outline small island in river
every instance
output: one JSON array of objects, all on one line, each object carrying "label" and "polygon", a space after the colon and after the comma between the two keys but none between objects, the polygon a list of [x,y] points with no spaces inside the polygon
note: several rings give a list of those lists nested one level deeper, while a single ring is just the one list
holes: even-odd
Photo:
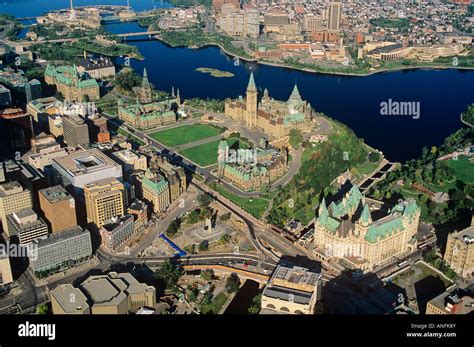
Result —
[{"label": "small island in river", "polygon": [[234,77],[234,74],[230,72],[226,71],[223,71],[215,69],[209,68],[202,67],[195,69],[200,72],[209,74],[214,77],[223,78]]}]

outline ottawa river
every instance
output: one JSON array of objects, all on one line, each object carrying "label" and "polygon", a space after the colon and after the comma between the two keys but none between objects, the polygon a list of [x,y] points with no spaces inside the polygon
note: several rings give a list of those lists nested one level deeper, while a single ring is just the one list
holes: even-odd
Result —
[{"label": "ottawa river", "polygon": [[[404,161],[418,156],[424,146],[440,145],[445,137],[462,127],[459,117],[469,103],[474,103],[474,71],[458,70],[410,70],[381,73],[364,77],[350,77],[312,73],[251,63],[241,63],[235,67],[233,59],[225,54],[217,46],[198,49],[174,48],[155,40],[127,41],[137,47],[145,58],[143,61],[132,60],[131,64],[140,74],[146,66],[150,80],[158,89],[171,91],[172,86],[179,88],[182,97],[223,98],[244,95],[250,71],[254,72],[256,84],[260,90],[267,88],[271,97],[286,100],[296,82],[302,97],[310,102],[314,109],[346,124],[370,145],[383,151],[388,160],[395,161]],[[67,8],[70,0],[0,0],[0,13],[9,13],[19,17],[35,16],[53,9]],[[418,102],[420,107],[420,117],[380,115],[381,103],[391,101]],[[106,24],[107,31],[118,33],[145,31],[137,23]],[[235,76],[231,78],[217,78],[196,71],[200,66],[232,72]],[[146,0],[130,0],[135,11],[161,7],[160,1]],[[126,5],[126,0],[74,0],[75,5],[106,4]]]}]

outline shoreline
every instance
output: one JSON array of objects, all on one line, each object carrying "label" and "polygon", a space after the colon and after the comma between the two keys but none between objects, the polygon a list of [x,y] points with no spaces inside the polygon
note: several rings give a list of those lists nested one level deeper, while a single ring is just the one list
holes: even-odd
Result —
[{"label": "shoreline", "polygon": [[168,45],[173,48],[178,48],[199,49],[209,47],[219,47],[223,52],[229,56],[238,58],[247,62],[252,63],[295,70],[300,71],[317,74],[331,75],[353,77],[366,77],[381,73],[385,73],[409,70],[445,70],[449,69],[470,71],[474,71],[474,67],[470,67],[434,65],[425,65],[401,67],[390,69],[381,69],[370,72],[364,73],[335,72],[323,71],[318,71],[308,68],[300,68],[287,65],[283,63],[275,63],[253,58],[244,57],[226,50],[221,44],[212,42],[194,46],[178,45],[173,45],[155,34],[154,38]]}]

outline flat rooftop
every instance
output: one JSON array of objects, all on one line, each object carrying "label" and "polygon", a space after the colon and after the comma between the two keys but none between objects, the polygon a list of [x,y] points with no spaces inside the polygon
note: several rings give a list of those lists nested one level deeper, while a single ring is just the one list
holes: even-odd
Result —
[{"label": "flat rooftop", "polygon": [[104,154],[99,150],[95,148],[86,150],[78,151],[63,157],[53,159],[53,163],[61,167],[73,176],[77,176],[84,175],[91,172],[95,172],[112,167],[120,167],[120,165]]},{"label": "flat rooftop", "polygon": [[459,240],[463,241],[467,243],[474,243],[474,226],[471,226],[453,235],[453,237]]},{"label": "flat rooftop", "polygon": [[50,187],[40,190],[39,193],[41,194],[52,204],[56,203],[60,201],[67,200],[71,199],[72,197],[62,186],[58,185]]},{"label": "flat rooftop", "polygon": [[[51,296],[53,296],[61,307],[65,313],[70,313],[81,312],[89,307],[86,296],[77,288],[74,287],[70,284],[62,284],[57,287],[51,291]],[[72,296],[75,300],[71,300]]]}]

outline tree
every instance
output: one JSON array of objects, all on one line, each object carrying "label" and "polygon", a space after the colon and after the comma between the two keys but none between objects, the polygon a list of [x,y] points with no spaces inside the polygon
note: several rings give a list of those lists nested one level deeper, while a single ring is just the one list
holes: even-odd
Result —
[{"label": "tree", "polygon": [[175,287],[183,273],[183,271],[179,264],[173,261],[167,260],[162,265],[155,273],[155,278],[163,282],[166,288],[171,288]]},{"label": "tree", "polygon": [[226,213],[220,216],[220,221],[224,222],[225,221],[229,220],[231,216],[231,213],[229,212],[227,213]]},{"label": "tree", "polygon": [[45,315],[50,314],[50,309],[49,304],[46,303],[41,305],[36,308],[36,314],[41,315]]},{"label": "tree", "polygon": [[223,245],[224,245],[228,244],[231,240],[231,236],[228,234],[224,234],[224,236],[223,234],[219,240],[219,243]]},{"label": "tree", "polygon": [[207,194],[203,194],[198,196],[198,201],[201,207],[208,207],[213,200],[213,198],[209,195]]},{"label": "tree", "polygon": [[257,294],[252,300],[251,306],[248,309],[248,313],[251,314],[258,314],[261,308],[261,302],[262,294]]},{"label": "tree", "polygon": [[207,269],[209,270],[205,270],[201,271],[201,278],[207,281],[211,281],[214,277],[214,273],[212,269]]},{"label": "tree", "polygon": [[289,142],[292,147],[297,149],[303,141],[303,137],[300,130],[298,129],[294,129],[294,128],[290,130],[289,137]]},{"label": "tree", "polygon": [[165,233],[169,236],[173,236],[174,235],[179,231],[181,225],[181,221],[178,217],[178,219],[176,219],[170,224]]},{"label": "tree", "polygon": [[233,273],[227,278],[226,282],[226,286],[225,286],[228,293],[234,293],[239,291],[240,287],[240,280],[237,274]]},{"label": "tree", "polygon": [[375,163],[379,162],[380,158],[380,154],[377,152],[373,152],[369,154],[368,158],[370,162]]},{"label": "tree", "polygon": [[203,252],[208,250],[209,246],[209,244],[207,240],[203,240],[199,245],[198,247],[199,251]]}]

